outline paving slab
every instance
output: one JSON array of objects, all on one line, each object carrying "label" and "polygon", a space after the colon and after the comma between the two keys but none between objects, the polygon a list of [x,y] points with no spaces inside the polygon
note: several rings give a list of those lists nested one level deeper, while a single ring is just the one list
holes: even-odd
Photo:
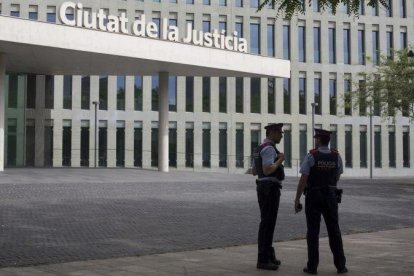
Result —
[{"label": "paving slab", "polygon": [[[175,252],[142,256],[110,259],[95,261],[86,261],[28,267],[0,268],[0,276],[37,275],[47,276],[58,275],[78,276],[113,275],[144,275],[160,276],[173,275],[291,275],[305,275],[302,271],[307,259],[306,240],[294,240],[275,243],[276,252],[282,263],[278,271],[262,271],[255,268],[257,245],[249,245],[191,251]],[[348,275],[375,275],[379,276],[394,275],[413,275],[414,267],[414,227],[393,230],[354,234],[343,236],[345,254],[347,258]],[[336,270],[333,264],[333,259],[327,238],[320,238],[320,264],[318,270],[318,275],[336,275]]]}]

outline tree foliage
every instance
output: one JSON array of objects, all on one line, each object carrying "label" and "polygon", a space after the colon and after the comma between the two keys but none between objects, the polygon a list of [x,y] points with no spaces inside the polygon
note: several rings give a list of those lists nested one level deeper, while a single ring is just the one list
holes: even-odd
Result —
[{"label": "tree foliage", "polygon": [[[284,14],[284,18],[290,19],[294,15],[298,13],[304,14],[306,9],[305,7],[306,5],[311,6],[313,0],[264,0],[259,6],[258,10],[262,10],[264,8],[269,5],[276,7],[277,15]],[[320,10],[332,10],[332,13],[335,14],[339,5],[343,4],[348,7],[347,11],[349,15],[359,15],[359,10],[362,0],[318,0]],[[368,0],[366,5],[373,7],[382,6],[387,8],[387,0]]]},{"label": "tree foliage", "polygon": [[361,109],[368,108],[371,102],[373,107],[372,111],[374,115],[378,115],[384,117],[395,117],[397,110],[401,112],[403,116],[409,117],[410,119],[414,119],[414,58],[407,56],[409,49],[399,50],[394,52],[394,59],[382,55],[380,64],[371,72],[363,72],[359,73],[360,81],[354,84],[356,88],[350,95],[354,104],[354,109],[359,107],[361,115]]}]

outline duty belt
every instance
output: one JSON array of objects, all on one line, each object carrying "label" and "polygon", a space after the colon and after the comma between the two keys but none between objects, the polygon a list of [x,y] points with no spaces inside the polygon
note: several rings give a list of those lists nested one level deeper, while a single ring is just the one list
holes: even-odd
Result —
[{"label": "duty belt", "polygon": [[280,188],[282,188],[281,181],[275,177],[266,177],[264,178],[256,179],[256,183],[257,185],[261,184],[270,183],[276,184]]}]

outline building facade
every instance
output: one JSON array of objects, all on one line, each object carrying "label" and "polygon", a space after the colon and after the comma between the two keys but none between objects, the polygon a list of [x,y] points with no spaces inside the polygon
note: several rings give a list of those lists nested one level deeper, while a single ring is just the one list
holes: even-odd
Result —
[{"label": "building facade", "polygon": [[[403,176],[414,175],[414,125],[400,113],[395,121],[382,119],[375,107],[371,138],[368,105],[350,109],[345,102],[347,93],[362,81],[357,73],[372,70],[379,59],[379,54],[392,55],[392,50],[404,48],[414,44],[414,2],[402,0],[390,0],[391,9],[376,9],[363,5],[359,18],[349,17],[346,13],[346,7],[341,7],[336,14],[318,9],[317,0],[305,8],[307,12],[288,21],[276,16],[275,10],[270,6],[256,13],[259,1],[195,0],[146,1],[126,0],[104,0],[88,1],[84,0],[82,10],[90,13],[103,9],[106,15],[126,15],[130,22],[144,17],[161,27],[164,22],[184,29],[190,24],[193,29],[208,32],[214,29],[245,38],[248,42],[248,53],[291,60],[291,79],[194,76],[169,76],[169,166],[178,170],[211,171],[243,173],[250,167],[252,150],[265,136],[264,125],[275,122],[285,122],[285,133],[279,148],[286,156],[287,175],[297,176],[301,161],[312,145],[312,103],[314,103],[315,125],[333,131],[331,146],[337,148],[343,156],[346,176],[370,176],[370,141],[372,141],[374,176]],[[9,74],[6,80],[6,104],[5,163],[7,167],[92,167],[96,165],[101,167],[156,168],[158,164],[158,76],[127,76],[33,75],[28,71],[20,74]],[[1,0],[1,14],[60,25],[59,8],[66,1],[56,0],[35,1]],[[76,18],[78,10],[67,10],[66,18]]]}]

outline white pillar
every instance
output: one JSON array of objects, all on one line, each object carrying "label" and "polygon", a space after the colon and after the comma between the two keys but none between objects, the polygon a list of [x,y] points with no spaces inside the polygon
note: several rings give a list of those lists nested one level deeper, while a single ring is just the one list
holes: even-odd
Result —
[{"label": "white pillar", "polygon": [[5,101],[5,70],[6,64],[5,59],[5,55],[0,53],[0,171],[4,171],[4,142],[5,136],[4,138],[5,130],[4,132],[6,111],[5,106],[6,108]]},{"label": "white pillar", "polygon": [[168,93],[169,76],[168,72],[159,72],[159,107],[158,140],[158,170],[162,172],[168,172],[169,170],[168,158],[169,150],[169,133],[168,114],[169,110]]}]

